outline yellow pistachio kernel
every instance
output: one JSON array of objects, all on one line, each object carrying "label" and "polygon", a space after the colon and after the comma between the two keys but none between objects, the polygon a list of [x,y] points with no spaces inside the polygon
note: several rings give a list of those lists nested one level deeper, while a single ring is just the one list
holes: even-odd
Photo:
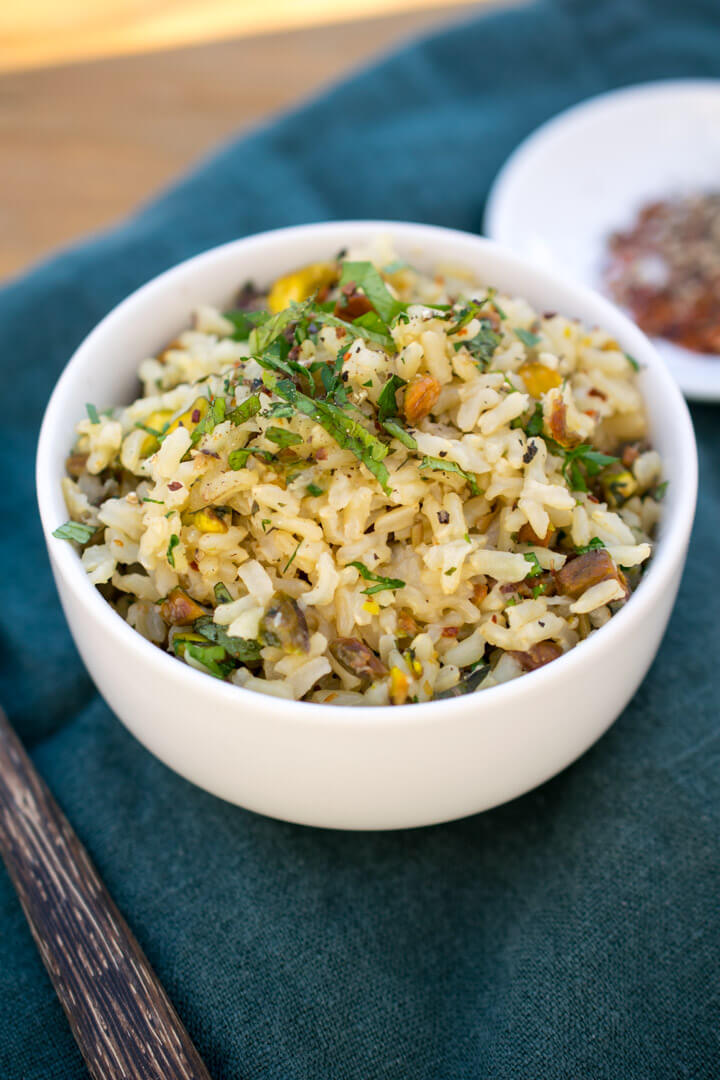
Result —
[{"label": "yellow pistachio kernel", "polygon": [[190,408],[185,411],[175,418],[168,426],[165,434],[169,434],[181,426],[192,432],[200,421],[204,418],[209,408],[210,403],[207,397],[202,396],[195,399]]},{"label": "yellow pistachio kernel", "polygon": [[399,667],[393,666],[390,672],[390,697],[393,705],[401,705],[406,701],[409,687],[409,681],[407,676]]},{"label": "yellow pistachio kernel", "polygon": [[271,313],[276,313],[288,307],[291,302],[300,302],[306,299],[323,286],[329,286],[337,280],[338,274],[337,264],[333,263],[318,262],[313,263],[278,278],[272,285],[268,298],[268,306]]},{"label": "yellow pistachio kernel", "polygon": [[[165,426],[173,415],[172,410],[159,410],[151,413],[143,421],[144,426],[160,433],[162,433]],[[157,437],[148,432],[142,442],[139,455],[143,458],[147,457],[156,452],[160,444]]]},{"label": "yellow pistachio kernel", "polygon": [[609,504],[615,507],[619,506],[637,492],[638,484],[632,473],[628,469],[616,472],[610,472],[603,480],[603,487]]},{"label": "yellow pistachio kernel", "polygon": [[207,507],[194,512],[185,511],[181,516],[183,525],[194,525],[200,532],[207,533],[226,533],[228,530],[228,526],[220,515],[211,507]]},{"label": "yellow pistachio kernel", "polygon": [[537,361],[526,361],[518,368],[518,373],[523,379],[528,392],[533,398],[538,398],[551,389],[560,385],[562,380],[558,372]]}]

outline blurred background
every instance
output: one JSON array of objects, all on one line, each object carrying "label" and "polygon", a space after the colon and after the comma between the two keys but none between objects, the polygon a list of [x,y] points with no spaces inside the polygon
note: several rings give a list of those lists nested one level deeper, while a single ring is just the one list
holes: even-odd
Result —
[{"label": "blurred background", "polygon": [[22,271],[27,265],[81,235],[113,223],[150,196],[223,139],[305,99],[329,83],[419,34],[468,17],[491,4],[487,0],[274,0],[18,0],[0,5],[0,135],[3,151],[0,161],[0,281]]}]

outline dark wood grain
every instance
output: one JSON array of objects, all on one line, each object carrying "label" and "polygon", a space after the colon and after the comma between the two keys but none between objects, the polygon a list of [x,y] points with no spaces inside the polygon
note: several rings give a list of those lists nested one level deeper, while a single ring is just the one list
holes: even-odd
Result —
[{"label": "dark wood grain", "polygon": [[0,710],[0,851],[18,895],[43,960],[92,1076],[100,1080],[208,1080],[210,1076],[160,983],[78,839]]}]

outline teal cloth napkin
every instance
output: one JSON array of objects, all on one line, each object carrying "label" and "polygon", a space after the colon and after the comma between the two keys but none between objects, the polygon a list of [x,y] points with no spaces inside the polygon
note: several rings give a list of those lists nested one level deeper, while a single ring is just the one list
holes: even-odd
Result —
[{"label": "teal cloth napkin", "polygon": [[[56,257],[0,293],[0,364],[7,467],[3,503],[0,697],[135,931],[217,1080],[600,1080],[720,1076],[718,1033],[720,787],[718,577],[720,562],[720,460],[715,409],[694,408],[701,458],[700,501],[689,560],[672,622],[651,673],[617,724],[583,759],[542,788],[500,809],[446,826],[387,834],[346,834],[281,824],[225,804],[173,775],[134,741],[99,698],[71,643],[50,576],[34,502],[33,457],[41,414],[54,381],[81,338],[122,296],[176,261],[220,242],[268,227],[349,216],[415,219],[479,232],[488,184],[511,149],[538,124],[567,105],[612,87],[655,78],[720,75],[720,12],[716,0],[608,0],[604,3],[547,2],[497,13],[421,41],[295,112],[230,145],[119,229]],[[0,871],[0,1075],[6,1080],[74,1080],[86,1074],[6,876]]]}]

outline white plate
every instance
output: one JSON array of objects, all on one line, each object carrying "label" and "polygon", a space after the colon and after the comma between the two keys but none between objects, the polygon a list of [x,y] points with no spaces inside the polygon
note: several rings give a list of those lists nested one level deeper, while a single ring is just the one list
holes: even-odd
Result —
[{"label": "white plate", "polygon": [[[544,125],[521,144],[501,170],[490,193],[485,219],[485,234],[545,268],[572,280],[602,290],[601,270],[608,234],[629,225],[642,205],[651,200],[692,191],[717,190],[720,186],[720,80],[682,80],[658,82],[605,94],[570,109]],[[720,357],[701,355],[657,338],[655,343],[686,396],[696,400],[720,400]]]}]

